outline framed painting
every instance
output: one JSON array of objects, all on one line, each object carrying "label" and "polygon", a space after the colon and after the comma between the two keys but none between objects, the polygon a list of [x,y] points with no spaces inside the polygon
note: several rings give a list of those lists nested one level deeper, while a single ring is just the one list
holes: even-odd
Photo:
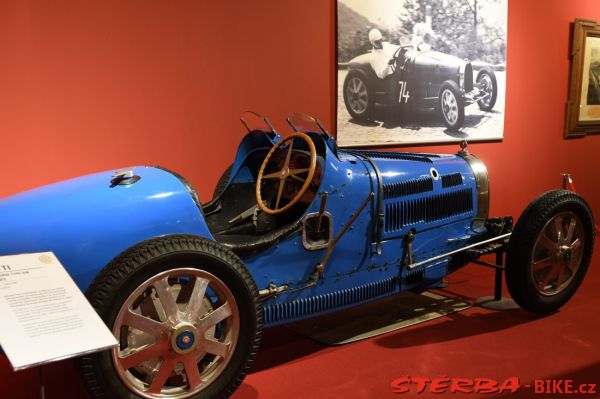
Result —
[{"label": "framed painting", "polygon": [[600,133],[600,26],[593,20],[576,19],[573,25],[573,29],[571,49],[571,71],[569,89],[569,99],[567,104],[565,134],[565,138],[580,137],[590,134]]}]

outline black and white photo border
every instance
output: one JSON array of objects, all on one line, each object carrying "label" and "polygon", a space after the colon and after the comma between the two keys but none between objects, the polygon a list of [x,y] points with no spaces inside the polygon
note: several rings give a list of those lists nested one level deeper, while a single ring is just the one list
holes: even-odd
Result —
[{"label": "black and white photo border", "polygon": [[507,0],[337,0],[337,142],[342,147],[356,147],[457,142],[464,141],[494,141],[503,140],[506,85],[506,56]]}]

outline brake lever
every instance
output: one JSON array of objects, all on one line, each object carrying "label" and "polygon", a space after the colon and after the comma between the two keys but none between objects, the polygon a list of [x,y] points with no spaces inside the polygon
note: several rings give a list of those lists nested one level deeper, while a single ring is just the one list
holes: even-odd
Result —
[{"label": "brake lever", "polygon": [[230,224],[234,224],[242,221],[254,215],[255,211],[259,208],[258,205],[255,205],[250,208],[245,211],[244,211],[227,222]]}]

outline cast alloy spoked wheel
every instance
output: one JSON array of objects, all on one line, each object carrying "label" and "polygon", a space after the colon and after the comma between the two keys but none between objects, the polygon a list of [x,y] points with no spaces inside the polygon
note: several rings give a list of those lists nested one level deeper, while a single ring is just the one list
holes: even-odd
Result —
[{"label": "cast alloy spoked wheel", "polygon": [[478,82],[480,91],[485,92],[485,97],[478,101],[480,108],[485,109],[491,108],[490,105],[493,107],[492,101],[493,89],[493,84],[490,76],[484,73],[480,78]]},{"label": "cast alloy spoked wheel", "polygon": [[456,98],[454,94],[451,90],[447,89],[442,92],[442,108],[444,116],[449,124],[455,124],[458,118],[458,107]]},{"label": "cast alloy spoked wheel", "polygon": [[583,198],[572,192],[564,190],[554,190],[543,194],[534,200],[525,210],[515,226],[508,245],[505,270],[507,286],[513,298],[522,308],[535,313],[546,314],[556,311],[572,297],[583,280],[589,265],[593,250],[594,240],[594,220],[590,208]]},{"label": "cast alloy spoked wheel", "polygon": [[123,304],[117,316],[113,332],[119,339],[121,346],[112,350],[113,362],[120,378],[127,387],[138,395],[149,398],[183,398],[193,395],[212,383],[226,367],[235,348],[239,329],[239,314],[234,296],[222,281],[210,273],[196,269],[181,268],[169,270],[153,277],[138,287]]},{"label": "cast alloy spoked wheel", "polygon": [[354,77],[350,79],[346,89],[348,101],[351,108],[355,113],[359,114],[363,114],[367,110],[368,104],[368,94],[366,85],[360,77]]},{"label": "cast alloy spoked wheel", "polygon": [[495,104],[497,99],[498,89],[497,80],[493,69],[488,67],[484,67],[478,72],[476,80],[478,88],[485,95],[477,102],[480,109],[484,111],[488,112],[492,110]]},{"label": "cast alloy spoked wheel", "polygon": [[439,94],[438,105],[443,117],[445,125],[451,130],[457,130],[462,127],[464,120],[464,101],[459,87],[457,83],[451,80],[448,80],[441,85]]},{"label": "cast alloy spoked wheel", "polygon": [[369,79],[366,74],[358,70],[351,70],[344,79],[343,90],[344,103],[349,114],[356,120],[366,120],[372,117],[375,105],[374,94],[369,85]]},{"label": "cast alloy spoked wheel", "polygon": [[568,286],[576,274],[581,263],[585,241],[582,224],[578,216],[571,212],[561,212],[549,220],[539,234],[533,248],[531,273],[534,284],[540,294],[549,296],[558,294]]},{"label": "cast alloy spoked wheel", "polygon": [[118,340],[119,346],[111,350],[87,355],[79,359],[79,367],[92,399],[116,398],[123,399],[218,399],[229,397],[241,383],[248,371],[259,345],[262,326],[262,306],[254,280],[241,259],[227,248],[209,239],[191,235],[170,235],[144,241],[126,250],[107,265],[95,279],[87,293],[90,302]]}]

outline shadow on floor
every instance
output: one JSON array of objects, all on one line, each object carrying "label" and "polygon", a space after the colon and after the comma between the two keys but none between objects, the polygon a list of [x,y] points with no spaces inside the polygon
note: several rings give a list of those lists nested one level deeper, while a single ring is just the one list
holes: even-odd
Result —
[{"label": "shadow on floor", "polygon": [[[470,311],[454,313],[439,319],[435,322],[424,323],[408,329],[403,329],[377,337],[372,338],[375,344],[387,348],[403,348],[414,347],[443,342],[503,330],[518,325],[535,321],[541,317],[522,310],[498,312],[491,312],[472,307]],[[263,331],[262,344],[251,371],[261,371],[314,354],[326,349],[332,350],[332,347],[320,344],[285,327],[277,327]]]},{"label": "shadow on floor", "polygon": [[400,331],[374,339],[377,345],[388,348],[405,348],[444,342],[487,333],[495,332],[540,319],[541,317],[522,310],[491,312],[484,311],[479,308],[473,308],[474,310],[468,312],[451,314],[445,317],[442,322],[423,324],[409,330]]},{"label": "shadow on floor", "polygon": [[321,345],[290,330],[284,327],[274,327],[263,331],[262,343],[257,355],[256,359],[251,368],[251,372],[261,371],[311,355],[327,348],[326,346]]}]

